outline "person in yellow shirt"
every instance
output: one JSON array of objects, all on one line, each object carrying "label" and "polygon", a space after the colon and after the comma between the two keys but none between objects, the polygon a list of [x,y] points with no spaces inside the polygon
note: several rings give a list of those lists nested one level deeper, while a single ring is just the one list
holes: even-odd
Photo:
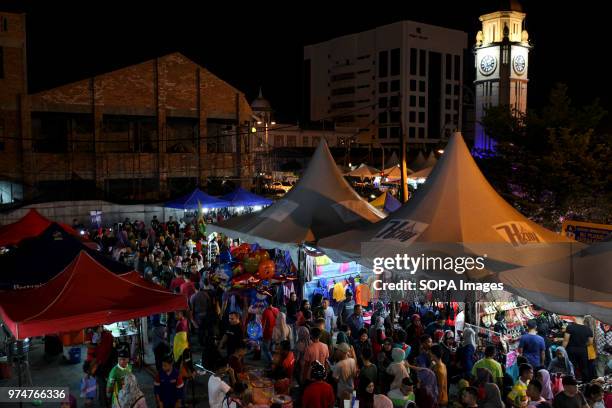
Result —
[{"label": "person in yellow shirt", "polygon": [[432,361],[431,370],[435,373],[437,381],[438,389],[438,407],[446,407],[448,404],[448,394],[447,371],[446,365],[442,361],[442,348],[440,344],[435,344],[430,348],[429,353],[431,361]]},{"label": "person in yellow shirt", "polygon": [[533,377],[533,369],[531,365],[527,364],[521,364],[519,368],[519,377],[507,397],[508,401],[508,405],[511,407],[522,407],[522,398],[518,398],[526,394],[529,382]]}]

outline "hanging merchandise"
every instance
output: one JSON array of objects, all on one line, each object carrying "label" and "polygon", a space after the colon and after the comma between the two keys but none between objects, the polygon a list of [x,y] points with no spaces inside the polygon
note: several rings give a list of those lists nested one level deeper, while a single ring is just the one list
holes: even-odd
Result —
[{"label": "hanging merchandise", "polygon": [[334,285],[333,290],[333,299],[337,302],[341,302],[346,299],[345,285],[341,282],[338,282]]},{"label": "hanging merchandise", "polygon": [[359,304],[364,307],[367,307],[372,297],[371,294],[370,287],[366,284],[360,284],[356,287],[355,294],[355,300],[357,304]]}]

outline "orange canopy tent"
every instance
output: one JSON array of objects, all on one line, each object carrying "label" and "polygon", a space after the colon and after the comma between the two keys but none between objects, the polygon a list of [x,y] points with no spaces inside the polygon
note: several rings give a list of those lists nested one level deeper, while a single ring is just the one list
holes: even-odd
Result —
[{"label": "orange canopy tent", "polygon": [[[21,240],[28,238],[36,237],[43,233],[54,222],[41,215],[37,210],[31,209],[25,216],[15,223],[8,224],[0,228],[0,247],[18,244]],[[61,223],[56,223],[67,232],[75,236],[79,237],[79,233],[67,224]]]},{"label": "orange canopy tent", "polygon": [[134,283],[133,275],[127,279],[116,275],[105,268],[83,250],[67,268],[47,283],[37,288],[3,293],[0,297],[0,318],[17,339],[22,339],[52,333],[71,331],[87,327],[116,322],[176,310],[187,309],[187,300],[185,296],[172,294],[162,288],[158,290],[151,284]]}]

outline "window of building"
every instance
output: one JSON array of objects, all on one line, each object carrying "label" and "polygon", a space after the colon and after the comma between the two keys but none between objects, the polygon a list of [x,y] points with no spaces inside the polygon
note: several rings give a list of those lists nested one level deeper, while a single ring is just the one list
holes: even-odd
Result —
[{"label": "window of building", "polygon": [[400,90],[400,80],[393,80],[392,82],[391,80],[390,91],[392,92],[396,92]]},{"label": "window of building", "polygon": [[461,63],[461,59],[459,55],[455,55],[454,58],[454,79],[458,81],[460,81]]},{"label": "window of building", "polygon": [[447,98],[445,101],[445,109],[450,110],[451,108],[451,100]]},{"label": "window of building", "polygon": [[419,96],[419,107],[424,108],[425,106],[425,96]]},{"label": "window of building", "polygon": [[386,124],[387,122],[388,115],[386,111],[384,112],[380,112],[378,115],[378,123],[381,124]]},{"label": "window of building", "polygon": [[452,78],[452,58],[451,54],[446,54],[445,57],[445,65],[446,79],[449,80]]},{"label": "window of building", "polygon": [[363,89],[368,88],[371,86],[368,84],[363,84],[365,85],[361,85],[357,86],[357,89]]},{"label": "window of building", "polygon": [[426,90],[426,88],[425,81],[419,81],[419,92],[425,92]]},{"label": "window of building", "polygon": [[303,146],[308,146],[309,144],[309,137],[307,136],[303,136],[302,142]]},{"label": "window of building", "polygon": [[388,100],[387,97],[381,97],[383,98],[379,98],[379,102],[378,104],[379,108],[387,108],[388,104],[387,105]]},{"label": "window of building", "polygon": [[408,137],[411,139],[414,139],[416,134],[416,130],[415,127],[409,127],[408,131],[409,133]]},{"label": "window of building", "polygon": [[388,91],[388,83],[386,82],[379,82],[379,90],[378,88],[379,93],[387,93]]},{"label": "window of building", "polygon": [[445,124],[450,124],[451,122],[451,115],[449,114],[445,114]]},{"label": "window of building", "polygon": [[426,50],[419,50],[419,76],[426,76]]},{"label": "window of building", "polygon": [[344,101],[342,102],[334,103],[330,106],[333,110],[338,109],[342,109],[351,108],[355,106],[355,102],[353,101]]},{"label": "window of building", "polygon": [[345,87],[341,88],[337,88],[332,90],[331,93],[332,96],[337,96],[341,95],[354,94],[355,92],[355,87]]},{"label": "window of building", "polygon": [[355,102],[357,103],[367,103],[371,101],[368,99],[360,99]]},{"label": "window of building", "polygon": [[400,57],[401,53],[399,48],[398,48],[391,50],[391,76],[401,75],[400,74],[401,59]]},{"label": "window of building", "polygon": [[391,127],[390,130],[390,138],[399,138],[400,136],[400,127]]},{"label": "window of building", "polygon": [[414,123],[416,122],[416,112],[414,111],[409,111],[409,122]]},{"label": "window of building", "polygon": [[331,82],[340,81],[354,79],[355,77],[355,73],[351,72],[347,72],[349,73],[344,73],[336,74],[331,77]]},{"label": "window of building", "polygon": [[358,57],[357,56],[357,60],[361,60],[365,59],[370,58],[370,55],[363,55]]},{"label": "window of building", "polygon": [[397,111],[393,111],[391,112],[390,113],[390,122],[393,123],[398,123],[400,122],[400,118],[401,112]]},{"label": "window of building", "polygon": [[384,128],[378,128],[378,137],[381,139],[386,139],[387,137],[387,128],[382,127]]},{"label": "window of building", "polygon": [[425,123],[425,112],[421,111],[418,114],[418,122],[422,124]]},{"label": "window of building", "polygon": [[320,137],[318,136],[313,136],[312,139],[312,145],[313,147],[317,147],[319,145],[320,141]]},{"label": "window of building", "polygon": [[414,95],[410,95],[409,102],[409,106],[412,107],[416,107],[416,96]]},{"label": "window of building", "polygon": [[288,135],[287,138],[287,146],[290,147],[296,147],[296,136],[294,135]]},{"label": "window of building", "polygon": [[422,139],[425,138],[425,128],[423,127],[419,127],[418,130],[418,137]]},{"label": "window of building", "polygon": [[274,146],[277,147],[282,147],[284,144],[284,135],[274,135]]},{"label": "window of building", "polygon": [[459,123],[459,116],[456,112],[453,116],[453,123],[456,125],[460,124]]},{"label": "window of building", "polygon": [[388,61],[388,51],[382,51],[380,52],[379,53],[379,65],[378,63],[379,71],[379,77],[387,77],[388,75],[389,66]]},{"label": "window of building", "polygon": [[410,91],[415,92],[417,89],[417,81],[415,80],[410,80]]},{"label": "window of building", "polygon": [[458,111],[459,109],[459,100],[457,99],[456,98],[453,102],[453,106],[455,111]]},{"label": "window of building", "polygon": [[399,97],[398,95],[394,95],[390,97],[390,107],[395,108],[399,107]]},{"label": "window of building", "polygon": [[445,88],[445,92],[447,95],[451,95],[452,93],[452,85],[450,84],[446,84]]},{"label": "window of building", "polygon": [[410,51],[410,75],[416,75],[417,73],[417,51],[415,48],[411,48]]},{"label": "window of building", "polygon": [[357,71],[357,74],[366,74],[371,72],[371,70],[367,69],[365,70],[363,70]]},{"label": "window of building", "polygon": [[459,96],[460,94],[460,89],[459,85],[454,85],[454,95]]}]

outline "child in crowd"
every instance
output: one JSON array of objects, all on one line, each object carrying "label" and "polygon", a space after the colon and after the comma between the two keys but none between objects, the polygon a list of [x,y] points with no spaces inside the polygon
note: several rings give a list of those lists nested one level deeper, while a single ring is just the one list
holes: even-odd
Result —
[{"label": "child in crowd", "polygon": [[81,398],[85,398],[85,406],[93,406],[94,401],[97,395],[97,384],[96,377],[91,375],[90,366],[90,362],[86,361],[83,365],[84,376],[81,380],[80,387],[80,394]]}]

